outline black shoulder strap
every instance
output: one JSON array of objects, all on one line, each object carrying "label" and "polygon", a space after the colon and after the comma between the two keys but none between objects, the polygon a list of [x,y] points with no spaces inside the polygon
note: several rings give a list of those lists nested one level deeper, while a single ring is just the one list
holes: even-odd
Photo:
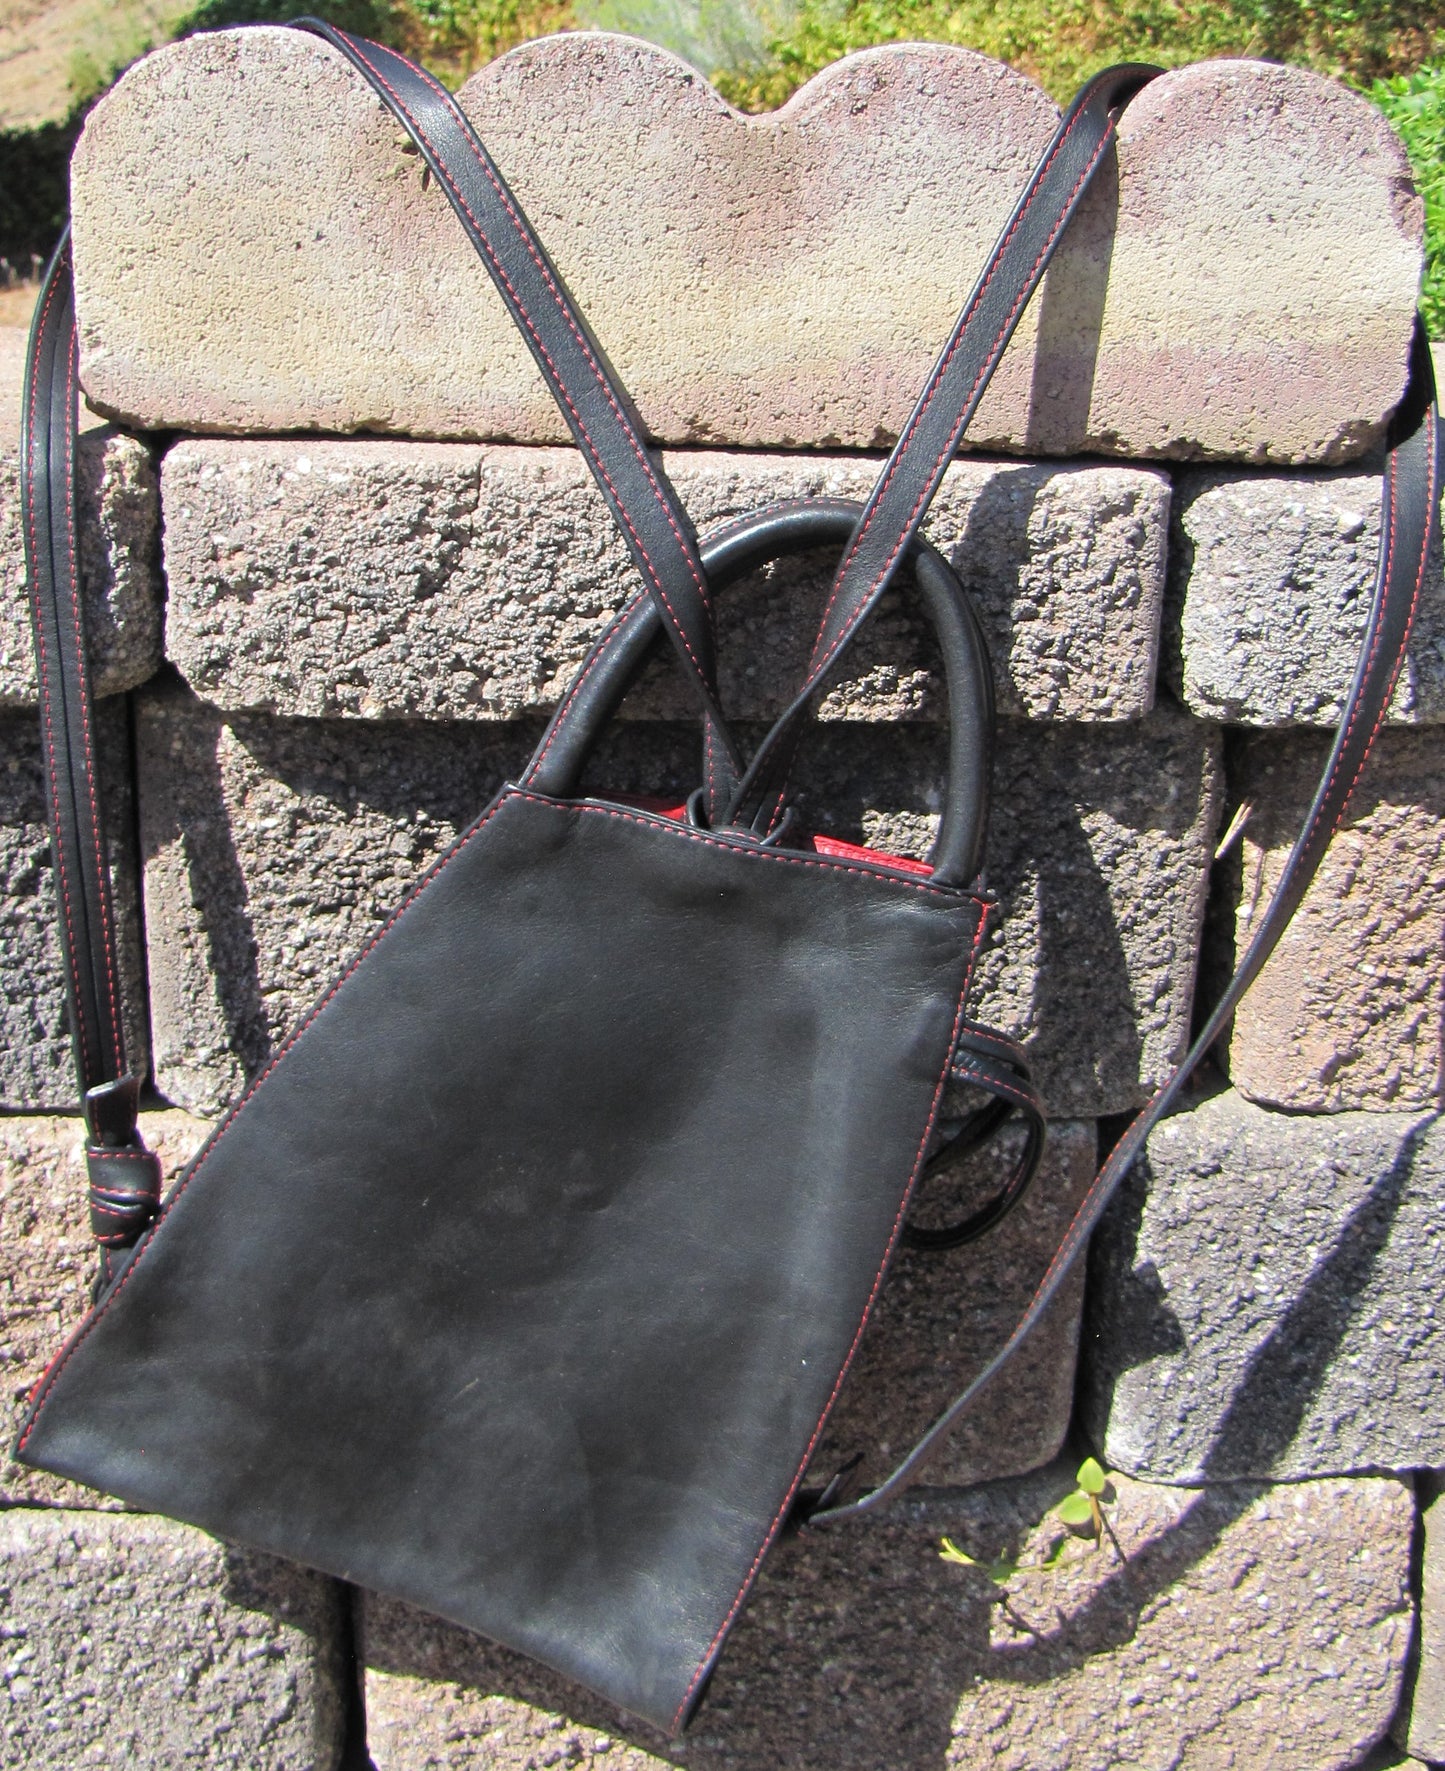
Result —
[{"label": "black shoulder strap", "polygon": [[521,333],[610,509],[655,604],[704,716],[707,803],[710,819],[720,822],[740,773],[739,759],[717,700],[715,638],[710,597],[693,528],[673,487],[647,444],[645,429],[629,397],[510,189],[454,98],[431,75],[392,50],[308,17],[297,24],[338,48],[407,131],[449,201]]},{"label": "black shoulder strap", "polygon": [[115,935],[96,776],[88,670],[83,635],[72,488],[75,444],[76,347],[68,263],[68,231],[42,286],[30,338],[21,418],[20,457],[24,539],[36,659],[47,790],[53,828],[53,862],[70,1002],[74,1053],[82,1094],[126,1074]]},{"label": "black shoulder strap", "polygon": [[1143,1150],[1151,1132],[1179,1099],[1195,1071],[1223,1033],[1238,1004],[1263,967],[1304,896],[1342,819],[1393,696],[1415,617],[1436,532],[1439,491],[1439,431],[1432,360],[1423,324],[1416,318],[1406,395],[1392,423],[1383,492],[1380,551],[1371,609],[1355,675],[1338,730],[1307,820],[1237,971],[1181,1064],[1120,1137],[1084,1198],[1024,1314],[1003,1346],[936,1420],[894,1471],[875,1489],[851,1503],[819,1507],[806,1515],[809,1524],[840,1520],[873,1510],[899,1493],[1038,1324],[1119,1185]]},{"label": "black shoulder strap", "polygon": [[20,427],[21,515],[39,692],[42,757],[51,829],[53,866],[73,1048],[87,1128],[86,1158],[92,1231],[103,1249],[97,1284],[107,1282],[115,1252],[133,1242],[153,1214],[160,1197],[161,1167],[135,1133],[141,1080],[127,1069],[115,927],[97,782],[92,703],[84,635],[73,490],[76,437],[76,347],[67,230],[43,280],[29,342]]},{"label": "black shoulder strap", "polygon": [[754,753],[728,814],[729,821],[772,826],[781,811],[787,767],[811,702],[896,573],[997,366],[1082,197],[1113,142],[1116,115],[1161,69],[1126,63],[1091,78],[1072,102],[1005,224],[858,519],[838,566],[803,685]]}]

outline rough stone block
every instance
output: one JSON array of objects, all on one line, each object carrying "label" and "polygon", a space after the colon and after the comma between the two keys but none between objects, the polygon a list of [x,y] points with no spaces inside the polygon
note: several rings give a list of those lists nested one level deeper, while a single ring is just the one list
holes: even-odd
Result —
[{"label": "rough stone block", "polygon": [[138,702],[138,759],[155,1084],[167,1098],[201,1113],[216,1113],[264,1065],[270,1050],[428,866],[479,814],[504,780],[520,771],[540,734],[540,727],[346,725],[238,719],[229,726],[179,689],[152,688]]},{"label": "rough stone block", "polygon": [[[459,95],[659,441],[759,447],[881,447],[900,431],[986,255],[1058,121],[1054,104],[1023,75],[959,47],[900,45],[864,52],[826,70],[773,116],[740,117],[689,67],[660,49],[603,33],[575,33],[525,45],[475,74]],[[89,117],[73,163],[73,199],[84,383],[93,401],[144,426],[200,431],[380,430],[419,436],[555,441],[567,435],[530,358],[447,204],[394,122],[326,44],[257,29],[193,37],[140,62]],[[1211,61],[1166,75],[1128,107],[1119,130],[1119,172],[1101,174],[972,425],[972,447],[1287,461],[1345,460],[1375,439],[1402,389],[1421,264],[1422,211],[1400,143],[1365,99],[1302,69]]]},{"label": "rough stone block", "polygon": [[[867,1485],[882,1479],[1005,1340],[1021,1316],[1095,1173],[1097,1137],[1090,1122],[1056,1121],[1050,1126],[1043,1164],[1026,1199],[986,1240],[942,1253],[900,1246],[806,1480],[822,1487],[851,1456],[863,1454],[853,1481]],[[1057,1455],[1070,1425],[1083,1286],[1080,1266],[1000,1382],[986,1392],[928,1466],[926,1480],[933,1485],[965,1485],[1036,1469]],[[962,1187],[954,1176],[929,1178],[913,1214],[920,1221],[947,1223],[975,1209],[997,1190],[1019,1145],[1008,1133],[984,1156],[971,1160]]]},{"label": "rough stone block", "polygon": [[[108,697],[138,685],[160,668],[162,635],[162,599],[158,562],[159,500],[154,458],[142,442],[107,428],[83,433],[77,447],[77,483],[80,506],[81,578],[93,693]],[[26,588],[16,453],[0,450],[0,707],[36,707],[38,688]]]},{"label": "rough stone block", "polygon": [[0,1513],[0,1662],[4,1662],[0,1766],[17,1771],[76,1771],[76,1767],[138,1765],[159,1771],[198,1766],[254,1771],[332,1771],[339,1763],[343,1718],[342,1612],[334,1583],[271,1558],[236,1551],[196,1531],[153,1517],[16,1508]]},{"label": "rough stone block", "polygon": [[[271,1048],[435,855],[478,815],[501,782],[521,769],[538,736],[538,726],[343,724],[218,716],[179,690],[147,690],[140,700],[138,761],[156,1083],[169,1099],[203,1113],[216,1111],[264,1062]],[[1143,722],[1112,728],[1006,724],[1001,732],[989,869],[1005,915],[1001,940],[981,956],[973,1013],[1028,1040],[1051,1116],[1090,1118],[1142,1100],[1181,1052],[1187,1031],[1213,829],[1216,767],[1211,728],[1162,708]],[[940,805],[943,733],[922,726],[818,728],[796,771],[798,810],[821,830],[897,853],[925,854]],[[594,761],[591,779],[614,792],[689,792],[698,781],[698,744],[694,728],[619,721]]]},{"label": "rough stone block", "polygon": [[[0,1117],[0,1370],[4,1385],[0,1432],[4,1461],[0,1466],[0,1507],[31,1504],[88,1508],[119,1506],[94,1490],[14,1462],[9,1455],[31,1390],[88,1308],[89,1288],[96,1270],[96,1247],[88,1223],[83,1124],[79,1118]],[[167,1186],[200,1145],[208,1127],[180,1111],[143,1113],[140,1127],[147,1146],[161,1154]]]},{"label": "rough stone block", "polygon": [[[205,440],[182,441],[163,461],[168,653],[196,692],[222,709],[307,717],[502,719],[552,709],[606,622],[641,589],[619,533],[577,450],[368,441]],[[1035,718],[1117,720],[1136,717],[1152,706],[1170,493],[1168,479],[1153,470],[1100,466],[1062,468],[967,461],[949,469],[927,527],[976,598],[991,636],[1001,711]],[[736,586],[720,611],[722,703],[741,719],[773,717],[802,681],[835,559],[815,556]],[[782,499],[812,495],[866,497],[877,471],[868,460],[673,452],[665,463],[699,529]],[[863,627],[843,678],[821,705],[823,719],[907,719],[940,715],[935,649],[907,592]],[[630,709],[646,717],[689,717],[694,707],[674,668],[662,663]]]},{"label": "rough stone block", "polygon": [[1360,1114],[1307,1118],[1270,1112],[1226,1091],[1161,1125],[1093,1240],[1081,1387],[1083,1420],[1112,1465],[1153,1480],[1191,1482],[1267,1476],[1292,1477],[1445,1464],[1445,1400],[1440,1385],[1445,1328],[1437,1319],[1439,1275],[1445,1254],[1445,1132],[1426,1115]]},{"label": "rough stone block", "polygon": [[[78,1094],[65,993],[37,717],[31,712],[0,712],[0,1111],[73,1110]],[[143,1074],[148,1050],[137,858],[134,838],[129,735],[124,704],[115,701],[98,703],[95,715],[102,807],[106,827],[126,1040],[131,1061]]]},{"label": "rough stone block", "polygon": [[[1028,1481],[996,1485],[784,1542],[771,1552],[686,1739],[674,1743],[530,1662],[388,1599],[365,1598],[363,1612],[369,1744],[379,1771],[457,1771],[482,1763],[501,1771],[550,1764],[646,1771],[668,1764],[746,1771],[936,1771],[1116,1771],[1123,1766],[1270,1766],[1272,1771],[1351,1771],[1389,1726],[1410,1637],[1410,1490],[1392,1479],[1335,1480],[1272,1488],[1244,1485],[1194,1492],[1114,1480],[1107,1509],[1125,1560],[1076,1542],[1053,1572],[1033,1567],[1066,1530],[1044,1515],[1072,1483],[1058,1465]],[[980,1571],[948,1565],[937,1554],[944,1533],[983,1560],[1008,1552],[1026,1563],[1001,1594]]]},{"label": "rough stone block", "polygon": [[1391,1729],[1398,1743],[1422,1760],[1437,1764],[1445,1760],[1445,1481],[1438,1470],[1417,1479],[1417,1496],[1420,1504],[1423,1551],[1421,1559],[1421,1591],[1417,1629],[1406,1698]]},{"label": "rough stone block", "polygon": [[980,958],[971,1014],[1025,1041],[1050,1115],[1094,1117],[1141,1106],[1187,1049],[1195,977],[1219,799],[1218,741],[1215,729],[1163,706],[1138,725],[1114,730],[1001,726],[988,845],[988,875],[1000,898],[1001,932]]},{"label": "rough stone block", "polygon": [[[1380,476],[1331,473],[1246,476],[1194,470],[1177,477],[1174,494],[1163,656],[1164,677],[1187,706],[1201,717],[1251,726],[1337,725],[1354,675],[1376,575],[1381,503]],[[1445,580],[1438,541],[1389,719],[1395,723],[1445,722]]]},{"label": "rough stone block", "polygon": [[[161,659],[162,595],[159,571],[159,493],[154,455],[144,443],[100,424],[88,413],[77,449],[76,467],[80,514],[80,567],[93,692],[102,697],[136,686],[156,671]],[[20,328],[0,328],[0,707],[37,705],[38,691],[26,590],[17,451],[20,397],[26,333]]]},{"label": "rough stone block", "polygon": [[[1438,1104],[1445,1071],[1445,775],[1437,731],[1383,731],[1317,876],[1273,955],[1235,1016],[1227,1063],[1234,1086],[1254,1100],[1303,1111],[1382,1110]],[[1303,823],[1329,752],[1324,734],[1244,738],[1230,751],[1231,796],[1254,807],[1240,845],[1233,945],[1241,954]]]}]

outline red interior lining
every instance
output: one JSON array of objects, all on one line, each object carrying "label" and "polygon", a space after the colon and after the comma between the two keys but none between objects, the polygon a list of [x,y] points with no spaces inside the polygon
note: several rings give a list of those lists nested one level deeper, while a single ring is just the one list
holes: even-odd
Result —
[{"label": "red interior lining", "polygon": [[[836,859],[860,861],[923,877],[930,877],[933,869],[926,863],[910,858],[896,856],[827,836],[815,835],[810,840],[810,845],[817,854]],[[686,802],[678,804],[661,797],[641,795],[607,795],[611,801],[677,821],[685,819],[687,808]]]}]

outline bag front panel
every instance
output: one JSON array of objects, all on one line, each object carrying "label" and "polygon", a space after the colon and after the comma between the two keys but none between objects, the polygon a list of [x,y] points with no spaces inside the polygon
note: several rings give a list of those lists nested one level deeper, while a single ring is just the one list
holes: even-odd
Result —
[{"label": "bag front panel", "polygon": [[725,840],[625,808],[507,792],[447,858],[291,1040],[178,1185],[161,1219],[46,1380],[22,1443],[25,1458],[155,1509],[412,1601],[538,1657],[665,1726],[678,1721],[788,1501],[860,1328],[935,1113],[983,911],[977,900],[918,880]]}]

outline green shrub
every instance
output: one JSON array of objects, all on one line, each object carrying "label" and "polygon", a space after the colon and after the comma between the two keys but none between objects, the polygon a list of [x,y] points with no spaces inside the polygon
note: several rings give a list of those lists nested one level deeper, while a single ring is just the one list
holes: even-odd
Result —
[{"label": "green shrub", "polygon": [[1445,63],[1375,83],[1367,93],[1385,114],[1403,139],[1426,210],[1426,263],[1421,305],[1431,338],[1445,338]]},{"label": "green shrub", "polygon": [[1059,99],[1067,97],[1088,74],[1113,61],[1142,60],[1172,66],[1213,56],[1242,55],[1302,63],[1357,83],[1412,70],[1445,45],[1445,4],[1415,0],[1007,0],[799,0],[790,22],[770,41],[771,64],[752,74],[724,77],[732,101],[752,110],[776,105],[806,79],[843,53],[881,43],[904,40],[941,41],[976,49],[1023,69]]}]

